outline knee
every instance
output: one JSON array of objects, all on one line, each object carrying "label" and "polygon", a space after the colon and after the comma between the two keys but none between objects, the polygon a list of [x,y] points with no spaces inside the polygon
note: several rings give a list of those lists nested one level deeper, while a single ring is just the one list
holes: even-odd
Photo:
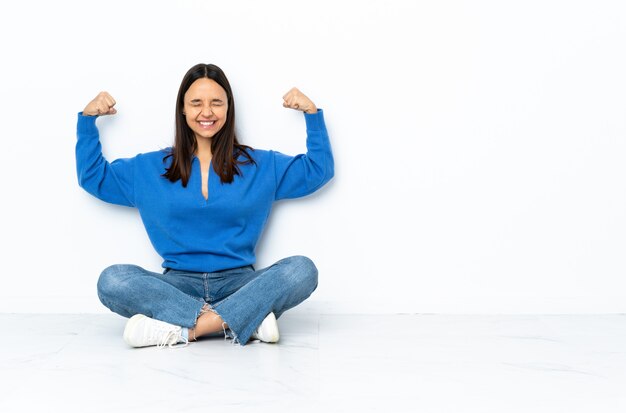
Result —
[{"label": "knee", "polygon": [[103,270],[99,277],[97,284],[97,288],[98,294],[101,299],[104,297],[117,295],[117,292],[123,289],[134,266],[121,264],[110,266]]},{"label": "knee", "polygon": [[307,257],[303,256],[296,256],[288,258],[292,266],[292,271],[290,271],[290,278],[299,286],[307,289],[311,292],[315,290],[318,284],[318,270],[313,261]]}]

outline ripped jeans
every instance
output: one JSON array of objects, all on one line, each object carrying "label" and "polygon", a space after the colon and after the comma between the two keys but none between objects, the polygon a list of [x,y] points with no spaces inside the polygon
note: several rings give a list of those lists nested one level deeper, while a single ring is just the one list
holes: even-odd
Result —
[{"label": "ripped jeans", "polygon": [[250,266],[210,273],[200,273],[166,269],[163,274],[148,271],[138,266],[121,264],[108,267],[101,274],[98,281],[98,295],[102,303],[112,311],[125,317],[141,314],[182,327],[193,328],[205,303],[227,323],[231,335],[235,342],[245,346],[253,332],[270,312],[274,312],[277,318],[285,311],[296,306],[310,296],[317,286],[317,269],[311,260],[302,256],[294,256],[279,261],[273,265],[263,269],[257,270]]}]

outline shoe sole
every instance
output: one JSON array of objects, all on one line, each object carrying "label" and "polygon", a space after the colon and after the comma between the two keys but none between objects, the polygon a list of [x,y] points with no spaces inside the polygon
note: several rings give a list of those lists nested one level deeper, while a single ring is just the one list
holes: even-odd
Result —
[{"label": "shoe sole", "polygon": [[130,346],[133,347],[139,347],[141,346],[137,346],[130,341],[130,331],[132,331],[139,322],[145,318],[146,318],[146,316],[142,314],[136,314],[130,318],[126,324],[124,331],[123,337],[125,342]]}]

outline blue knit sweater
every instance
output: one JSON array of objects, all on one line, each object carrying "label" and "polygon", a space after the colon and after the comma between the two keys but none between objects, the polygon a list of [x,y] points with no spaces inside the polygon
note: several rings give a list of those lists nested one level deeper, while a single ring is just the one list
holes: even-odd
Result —
[{"label": "blue knit sweater", "polygon": [[240,165],[241,175],[235,175],[233,183],[223,184],[211,166],[208,181],[208,200],[202,196],[200,162],[194,156],[190,178],[186,189],[180,181],[172,183],[162,175],[171,162],[171,157],[164,160],[170,149],[140,154],[134,157],[109,162],[103,157],[95,117],[78,114],[76,155],[78,180],[81,187],[101,200],[115,204],[138,208],[149,237],[156,251],[163,259],[163,267],[194,272],[212,272],[254,264],[256,244],[267,221],[273,202],[280,199],[301,197],[316,191],[334,176],[334,164],[322,109],[315,114],[305,114],[307,137],[307,153],[291,157],[275,151],[253,150],[249,152],[257,164]]}]

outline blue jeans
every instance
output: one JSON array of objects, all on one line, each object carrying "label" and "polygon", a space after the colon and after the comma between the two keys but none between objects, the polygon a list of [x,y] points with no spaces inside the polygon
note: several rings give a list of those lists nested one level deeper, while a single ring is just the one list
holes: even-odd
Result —
[{"label": "blue jeans", "polygon": [[271,311],[278,317],[285,311],[297,305],[310,296],[317,286],[317,269],[311,260],[302,256],[295,256],[281,260],[269,267],[257,271],[251,266],[210,273],[200,273],[166,269],[163,274],[148,271],[136,265],[113,265],[104,270],[98,280],[98,295],[102,303],[112,311],[125,317],[131,317],[136,314],[143,314],[149,317],[187,328],[194,327],[201,310],[206,303],[226,322],[235,342],[245,346],[254,331]]}]

